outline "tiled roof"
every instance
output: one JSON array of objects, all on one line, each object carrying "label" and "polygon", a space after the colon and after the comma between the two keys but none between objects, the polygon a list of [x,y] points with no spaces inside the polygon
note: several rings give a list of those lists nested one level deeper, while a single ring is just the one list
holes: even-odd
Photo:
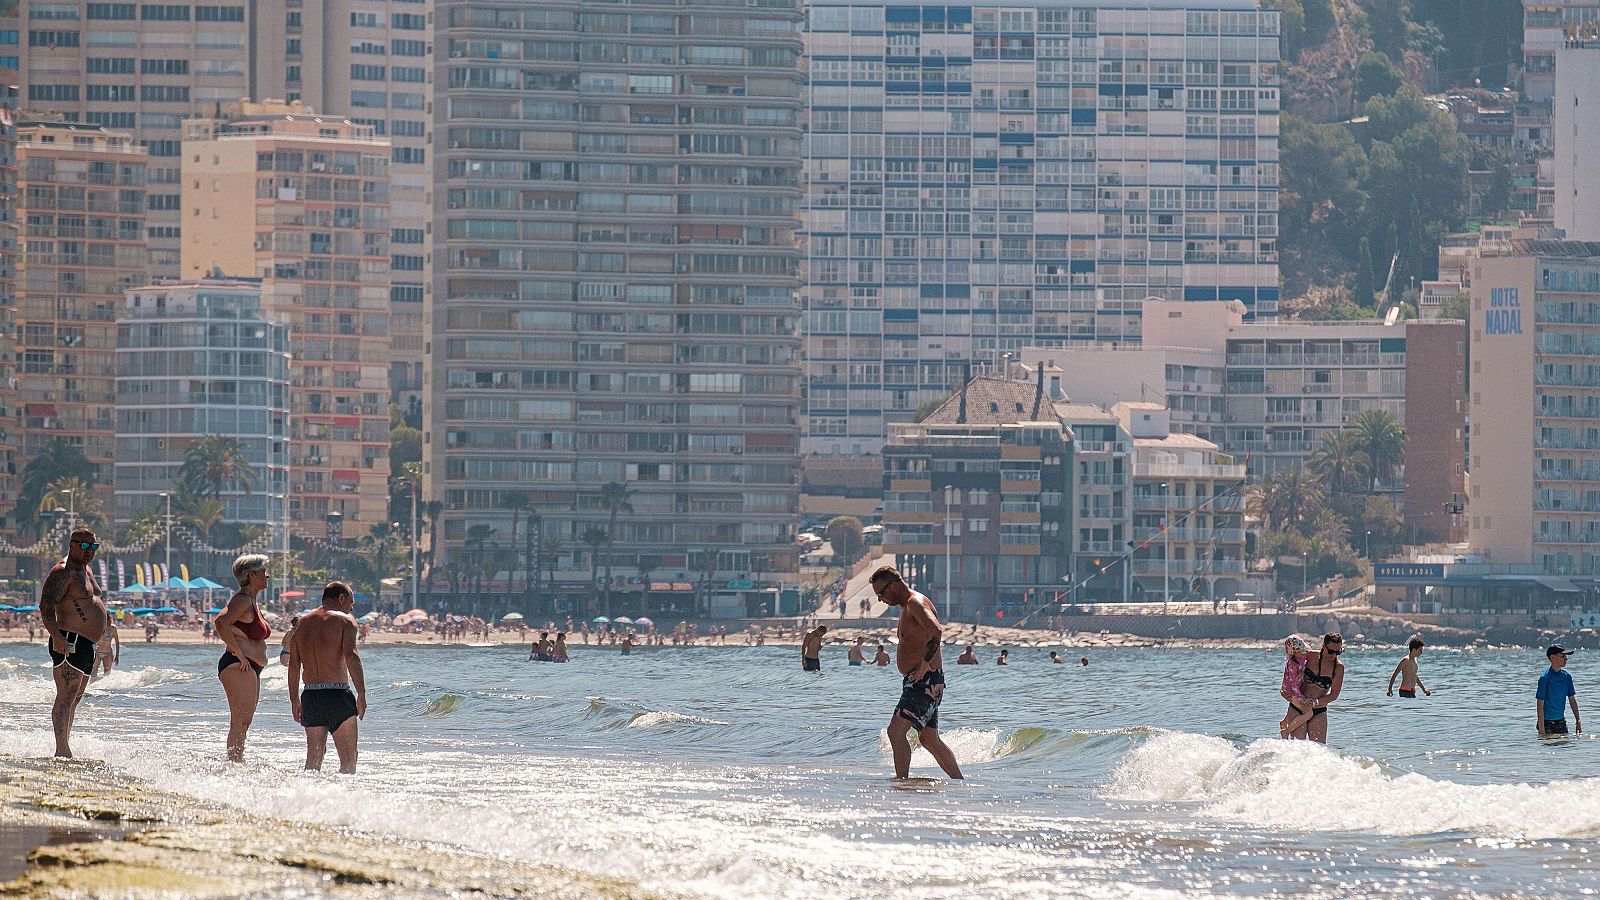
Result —
[{"label": "tiled roof", "polygon": [[[1032,414],[1036,391],[1036,384],[993,376],[977,376],[970,381],[966,389],[966,423],[977,425],[1001,425],[1033,420]],[[961,401],[961,392],[956,392],[924,420],[922,424],[943,425],[957,425]],[[1048,415],[1050,405],[1047,398],[1041,406],[1041,415]]]}]

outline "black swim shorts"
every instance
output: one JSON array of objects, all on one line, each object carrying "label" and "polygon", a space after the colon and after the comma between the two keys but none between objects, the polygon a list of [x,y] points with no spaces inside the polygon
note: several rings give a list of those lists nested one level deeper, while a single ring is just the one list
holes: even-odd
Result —
[{"label": "black swim shorts", "polygon": [[331,687],[327,688],[308,688],[301,692],[301,723],[304,728],[324,727],[331,731],[337,729],[347,720],[357,715],[357,707],[354,693],[347,687]]},{"label": "black swim shorts", "polygon": [[1401,688],[1397,691],[1402,698],[1416,698],[1416,690],[1412,688]]},{"label": "black swim shorts", "polygon": [[[230,651],[226,651],[219,659],[217,668],[219,676],[227,669],[240,661],[239,658]],[[256,663],[252,660],[247,660],[248,663],[258,676],[265,667]]]},{"label": "black swim shorts", "polygon": [[59,628],[59,633],[63,640],[67,652],[59,655],[47,641],[52,668],[58,668],[64,663],[86,676],[92,674],[96,658],[95,644],[80,634]]},{"label": "black swim shorts", "polygon": [[816,671],[821,671],[820,658],[802,657],[802,669],[807,672]]},{"label": "black swim shorts", "polygon": [[[1311,710],[1312,717],[1321,716],[1327,714],[1327,707],[1323,706],[1317,706]],[[1291,704],[1288,711],[1287,715],[1292,717],[1303,714],[1303,711]]]},{"label": "black swim shorts", "polygon": [[1544,720],[1545,735],[1565,735],[1569,733],[1567,724],[1564,718],[1555,720]]},{"label": "black swim shorts", "polygon": [[914,682],[909,674],[903,678],[902,695],[896,708],[896,715],[906,719],[911,723],[912,728],[920,732],[924,728],[938,728],[938,708],[942,700],[945,682],[942,670],[931,670]]}]

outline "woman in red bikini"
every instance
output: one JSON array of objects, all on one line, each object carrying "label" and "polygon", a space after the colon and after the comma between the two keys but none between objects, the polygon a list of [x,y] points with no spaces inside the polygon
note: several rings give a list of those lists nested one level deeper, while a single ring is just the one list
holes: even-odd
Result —
[{"label": "woman in red bikini", "polygon": [[259,702],[260,673],[267,663],[266,642],[271,630],[261,612],[256,598],[269,584],[268,557],[256,553],[237,557],[231,569],[241,588],[215,620],[215,632],[227,648],[218,663],[218,676],[224,687],[230,708],[230,723],[227,741],[227,754],[230,761],[243,762],[245,739]]}]

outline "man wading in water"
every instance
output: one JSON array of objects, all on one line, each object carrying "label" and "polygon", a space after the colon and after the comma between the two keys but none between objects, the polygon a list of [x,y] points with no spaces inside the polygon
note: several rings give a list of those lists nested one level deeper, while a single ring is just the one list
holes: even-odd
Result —
[{"label": "man wading in water", "polygon": [[105,636],[109,618],[102,591],[89,566],[100,546],[93,532],[87,529],[78,529],[71,533],[67,556],[56,564],[47,577],[42,588],[39,606],[53,668],[56,696],[51,712],[56,757],[72,758],[69,742],[77,708],[95,667],[97,645]]},{"label": "man wading in water", "polygon": [[941,651],[942,629],[931,602],[925,595],[911,590],[895,567],[883,566],[876,570],[869,581],[880,602],[901,608],[898,629],[897,665],[903,676],[902,695],[887,730],[893,753],[896,778],[908,778],[912,752],[906,732],[913,728],[918,731],[920,743],[951,779],[963,779],[954,754],[938,736],[938,710],[945,688]]},{"label": "man wading in water", "polygon": [[[291,645],[288,675],[292,717],[305,728],[307,741],[306,770],[321,770],[328,737],[331,733],[340,762],[340,773],[352,774],[356,771],[358,720],[365,717],[366,699],[364,672],[357,648],[357,628],[353,616],[353,593],[345,583],[334,581],[325,586],[321,607],[302,616]],[[302,674],[305,684],[301,692]]]}]

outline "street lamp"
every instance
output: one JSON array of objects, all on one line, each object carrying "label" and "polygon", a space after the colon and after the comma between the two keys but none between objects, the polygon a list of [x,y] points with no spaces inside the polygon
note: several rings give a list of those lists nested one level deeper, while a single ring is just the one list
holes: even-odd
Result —
[{"label": "street lamp", "polygon": [[1373,533],[1370,529],[1365,531],[1364,548],[1364,552],[1370,562],[1372,561],[1371,544],[1371,538]]},{"label": "street lamp", "polygon": [[166,568],[169,580],[171,576],[171,528],[172,524],[171,513],[171,492],[162,492],[158,495],[165,500],[165,513],[164,517],[165,531],[165,539],[164,543]]},{"label": "street lamp", "polygon": [[951,520],[950,514],[953,499],[957,494],[957,489],[952,485],[946,485],[944,492],[944,524],[946,579],[945,601],[947,614],[954,617],[954,602],[952,590]]},{"label": "street lamp", "polygon": [[412,484],[412,500],[410,541],[412,545],[411,553],[412,609],[419,608],[419,538],[418,497],[420,490],[420,481],[414,480]]},{"label": "street lamp", "polygon": [[1171,494],[1169,482],[1162,482],[1160,486],[1162,490],[1164,507],[1163,532],[1165,538],[1163,584],[1163,614],[1167,613],[1170,600],[1171,521]]}]

